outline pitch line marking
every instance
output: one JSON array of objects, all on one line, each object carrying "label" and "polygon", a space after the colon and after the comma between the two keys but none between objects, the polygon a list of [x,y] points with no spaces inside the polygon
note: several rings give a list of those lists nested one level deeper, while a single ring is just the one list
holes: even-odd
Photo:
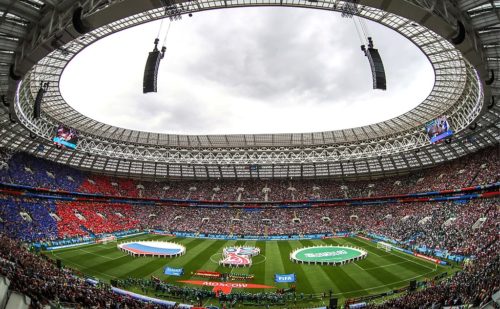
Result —
[{"label": "pitch line marking", "polygon": [[93,252],[82,249],[78,249],[78,251],[80,251],[90,254],[100,257],[105,258],[111,260],[115,260],[122,257],[122,256],[114,258],[113,258],[106,256],[101,255]]},{"label": "pitch line marking", "polygon": [[[79,249],[72,250],[71,252],[74,251],[81,251],[90,254],[110,260],[116,260],[121,258],[127,255],[122,255],[114,258],[107,256],[98,254],[91,251],[88,251],[84,249],[79,248]],[[60,254],[58,253],[52,253],[55,255]],[[69,252],[71,251],[66,251]]]},{"label": "pitch line marking", "polygon": [[[90,268],[86,266],[84,266],[82,265],[72,261],[68,261],[63,258],[60,257],[64,262],[68,264],[72,264],[82,268],[83,269],[90,269],[92,272],[97,273],[109,278],[115,279],[119,279],[119,277],[113,276],[108,274],[93,270],[91,266]],[[59,257],[57,253],[53,253],[54,256]],[[83,273],[83,271],[79,270],[79,271]]]},{"label": "pitch line marking", "polygon": [[[401,255],[392,253],[392,255],[396,256],[403,259],[407,261],[418,265],[424,267],[428,269],[432,270],[434,269],[426,265],[419,263],[415,261],[413,261]],[[374,248],[377,248],[369,243],[366,244]],[[400,253],[403,254],[405,253]],[[380,257],[379,254],[378,256]]]},{"label": "pitch line marking", "polygon": [[363,289],[361,289],[353,291],[349,291],[342,293],[336,293],[332,295],[344,295],[357,292],[366,291],[382,288],[403,282],[408,281],[422,277],[427,275],[433,272],[435,272],[435,270],[433,270],[424,274],[420,275],[410,278],[402,280],[379,286]]},{"label": "pitch line marking", "polygon": [[[372,270],[382,268],[389,267],[402,264],[407,263],[408,263],[408,261],[405,261],[401,262],[388,264],[381,266],[369,268],[361,268],[364,270],[369,271],[367,270]],[[356,262],[355,264],[357,265]]]},{"label": "pitch line marking", "polygon": [[363,270],[364,271],[368,270],[362,267],[356,263],[352,263],[355,265],[359,268]]}]

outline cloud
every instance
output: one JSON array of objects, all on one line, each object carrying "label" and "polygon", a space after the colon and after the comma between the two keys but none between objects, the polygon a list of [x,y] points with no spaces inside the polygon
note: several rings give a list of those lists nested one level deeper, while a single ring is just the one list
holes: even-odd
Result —
[{"label": "cloud", "polygon": [[[158,93],[142,94],[142,75],[147,54],[152,47],[161,22],[156,22],[140,26],[112,35],[88,47],[69,64],[61,79],[62,94],[69,104],[82,113],[99,121],[122,127],[155,132],[190,134],[273,133],[322,131],[365,125],[392,118],[409,110],[425,99],[433,86],[433,71],[425,56],[409,41],[395,32],[375,23],[366,22],[384,61],[388,83],[388,91],[373,90],[369,63],[360,50],[360,42],[351,19],[342,19],[338,13],[291,8],[246,8],[242,9],[224,9],[197,13],[172,24],[167,40],[167,54],[161,64],[158,79]],[[168,22],[164,21],[162,32],[166,32]]]}]

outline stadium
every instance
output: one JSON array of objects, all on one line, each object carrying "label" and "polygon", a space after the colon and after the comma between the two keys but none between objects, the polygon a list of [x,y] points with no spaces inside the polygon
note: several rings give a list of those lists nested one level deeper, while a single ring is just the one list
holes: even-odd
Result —
[{"label": "stadium", "polygon": [[[117,0],[0,0],[0,209],[0,308],[498,308],[500,304],[500,136],[499,77],[500,51],[500,2],[491,0],[256,0],[217,1]],[[86,52],[122,33],[148,25],[159,26],[154,49],[144,53],[141,96],[151,92],[162,95],[162,68],[172,63],[165,45],[159,45],[160,32],[182,23],[219,11],[232,12],[267,8],[328,14],[353,24],[362,44],[357,53],[370,68],[374,91],[391,90],[391,60],[384,56],[383,38],[368,36],[378,26],[411,43],[433,72],[430,92],[422,93],[423,101],[387,120],[330,130],[277,133],[177,134],[134,129],[101,121],[77,108],[65,97],[70,81],[85,90],[90,81],[67,73]],[[418,77],[410,62],[399,70],[411,80]],[[90,63],[84,63],[96,78],[106,74]],[[208,40],[215,40],[215,33],[204,34]],[[197,121],[185,121],[193,128]],[[357,79],[344,76],[348,83]],[[191,57],[192,50],[182,50]],[[415,94],[402,91],[409,98]],[[265,85],[275,81],[263,79]]]}]

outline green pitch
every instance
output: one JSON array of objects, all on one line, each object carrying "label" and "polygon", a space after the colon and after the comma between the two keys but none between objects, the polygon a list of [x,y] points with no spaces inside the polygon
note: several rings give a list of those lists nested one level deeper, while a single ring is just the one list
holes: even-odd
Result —
[{"label": "green pitch", "polygon": [[[410,280],[422,281],[427,278],[432,278],[444,272],[452,273],[457,270],[442,266],[395,251],[389,252],[378,249],[374,243],[357,238],[342,238],[319,240],[260,241],[234,240],[230,241],[183,238],[175,238],[174,241],[185,246],[187,251],[185,255],[173,259],[145,257],[135,258],[127,255],[116,248],[116,243],[100,244],[60,250],[46,253],[49,257],[62,260],[64,265],[89,275],[108,281],[119,278],[149,278],[153,275],[173,284],[176,280],[206,280],[190,274],[197,270],[254,274],[255,278],[251,283],[261,284],[285,288],[292,286],[285,283],[278,284],[274,282],[274,273],[295,273],[297,278],[296,286],[297,294],[304,293],[309,300],[307,305],[320,305],[328,303],[329,289],[341,301],[348,298],[380,293],[409,285]],[[326,266],[297,264],[290,261],[289,256],[294,249],[322,245],[341,246],[346,245],[360,248],[368,252],[367,258],[341,266]],[[248,268],[228,268],[217,265],[223,248],[228,246],[255,246],[260,248],[261,254],[253,258],[253,265]],[[163,269],[167,266],[184,268],[184,275],[180,277],[170,277],[163,274]],[[142,235],[125,240],[173,240],[172,237],[153,235]],[[247,290],[247,292],[261,292],[258,290]],[[327,297],[322,298],[324,292]]]}]

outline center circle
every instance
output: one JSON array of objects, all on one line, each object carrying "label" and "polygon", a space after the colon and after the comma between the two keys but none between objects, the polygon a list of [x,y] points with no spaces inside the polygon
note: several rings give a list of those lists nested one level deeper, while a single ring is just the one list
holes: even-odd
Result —
[{"label": "center circle", "polygon": [[364,258],[367,256],[367,252],[358,248],[342,246],[316,246],[312,247],[301,248],[294,251],[289,255],[291,260],[298,263],[313,264],[319,264],[342,265],[346,263],[359,260]]}]

